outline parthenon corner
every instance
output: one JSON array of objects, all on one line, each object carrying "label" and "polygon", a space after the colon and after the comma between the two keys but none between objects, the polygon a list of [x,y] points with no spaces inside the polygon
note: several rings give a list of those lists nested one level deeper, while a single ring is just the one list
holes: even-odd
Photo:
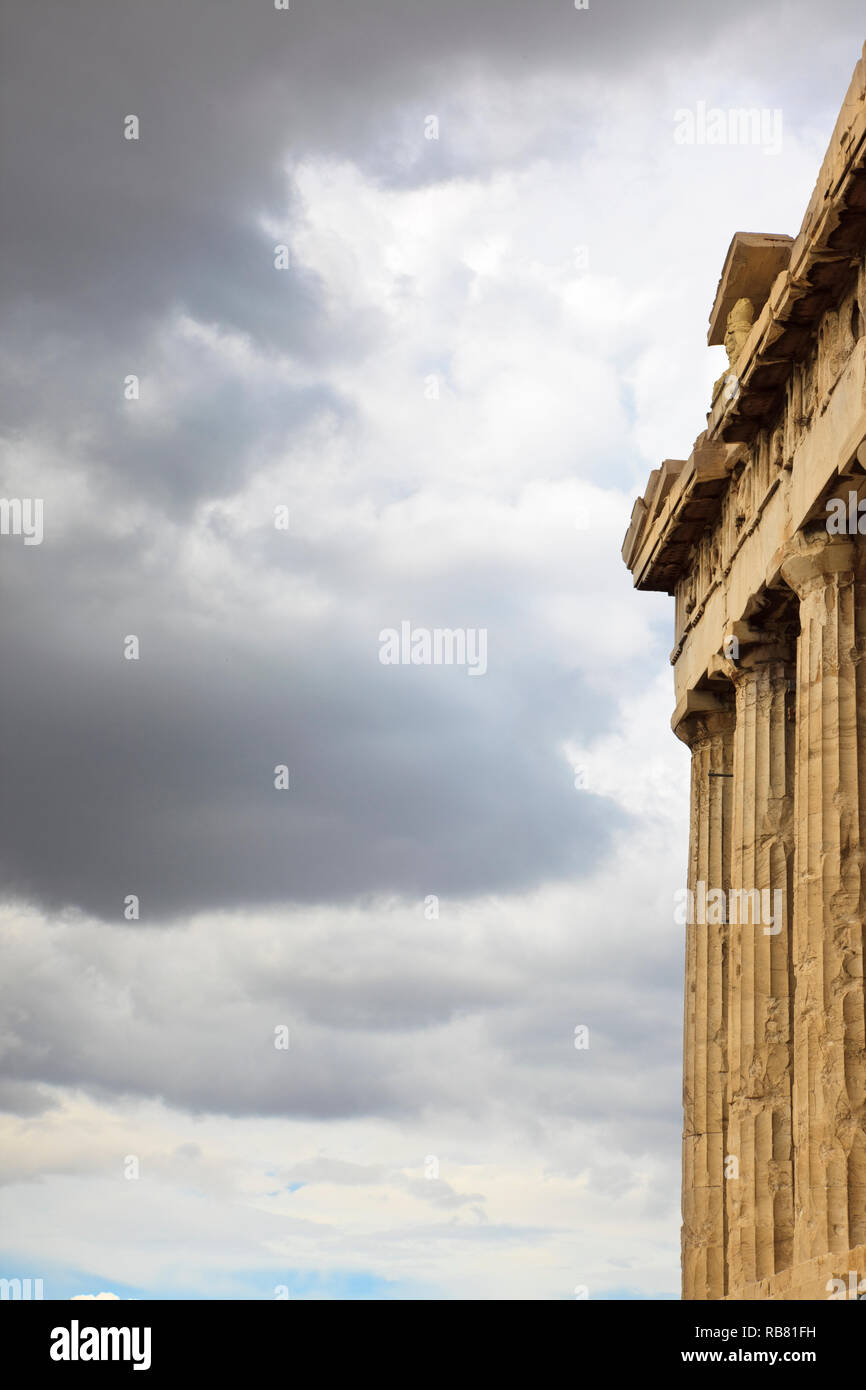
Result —
[{"label": "parthenon corner", "polygon": [[866,1000],[863,993],[866,910],[866,58],[858,62],[798,235],[735,233],[710,311],[708,343],[726,347],[730,367],[715,384],[705,429],[686,460],[666,459],[652,474],[633,511],[622,554],[638,589],[664,591],[675,597],[673,732],[691,749],[690,837],[685,905],[685,976],[682,1297],[691,1300],[856,1298],[866,1282]]}]

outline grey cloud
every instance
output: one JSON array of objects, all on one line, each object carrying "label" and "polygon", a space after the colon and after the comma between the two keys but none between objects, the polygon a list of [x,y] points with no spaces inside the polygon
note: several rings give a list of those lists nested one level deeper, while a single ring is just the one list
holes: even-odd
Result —
[{"label": "grey cloud", "polygon": [[[287,332],[288,315],[273,300],[273,277],[264,277],[254,231],[237,210],[281,211],[292,193],[282,171],[285,160],[314,150],[348,157],[401,178],[400,143],[408,113],[448,112],[454,87],[490,74],[511,82],[517,74],[556,72],[594,83],[602,94],[605,76],[675,61],[693,45],[723,40],[754,10],[747,0],[734,0],[721,10],[681,0],[660,10],[632,0],[607,0],[580,14],[567,4],[487,0],[347,5],[327,0],[277,13],[266,3],[252,7],[233,0],[149,0],[88,0],[79,6],[45,0],[36,23],[26,4],[7,6],[3,17],[4,92],[17,137],[4,143],[4,180],[17,268],[6,293],[88,309],[99,322],[149,313],[178,298],[229,322],[251,324],[275,341]],[[435,180],[461,159],[459,115],[449,140],[424,142],[424,176]],[[121,139],[121,122],[129,111],[141,115],[143,135],[137,146]],[[858,15],[854,0],[834,6],[840,24]],[[801,27],[817,22],[813,6],[797,5]]]},{"label": "grey cloud", "polygon": [[[88,582],[82,584],[62,545],[7,559],[6,607],[0,621],[4,650],[15,652],[4,692],[5,719],[16,732],[9,749],[2,797],[2,859],[8,887],[56,908],[71,905],[118,922],[127,893],[140,896],[143,922],[203,908],[284,901],[336,901],[371,892],[455,894],[525,887],[598,860],[622,816],[610,805],[576,793],[556,746],[571,730],[599,728],[604,718],[575,676],[555,684],[548,663],[520,666],[515,652],[505,670],[472,681],[461,668],[390,668],[378,662],[378,632],[386,612],[370,594],[366,619],[319,626],[298,642],[284,626],[250,611],[244,633],[237,618],[207,625],[143,556],[146,537],[131,546],[93,535],[86,559]],[[475,606],[477,626],[489,626],[492,651],[518,619],[502,601],[496,610]],[[142,660],[125,662],[121,644],[127,632],[140,636]],[[274,767],[290,765],[290,791],[274,791]],[[465,608],[456,591],[444,612],[449,626]]]},{"label": "grey cloud", "polygon": [[0,1112],[12,1114],[25,1118],[44,1114],[48,1110],[56,1108],[58,1104],[56,1097],[47,1089],[41,1086],[8,1079],[0,1081]]},{"label": "grey cloud", "polygon": [[[538,1136],[556,1117],[609,1131],[611,1145],[637,1153],[672,1147],[676,1136],[677,1053],[673,1023],[645,1034],[640,1022],[647,964],[658,948],[642,949],[634,939],[614,996],[605,997],[606,957],[592,957],[585,935],[562,940],[554,955],[530,955],[520,943],[525,929],[486,917],[483,932],[469,914],[431,924],[410,908],[392,904],[333,924],[299,915],[247,924],[241,934],[228,918],[190,930],[112,930],[81,923],[38,929],[5,947],[13,981],[3,990],[7,1075],[20,1083],[81,1088],[97,1096],[161,1097],[173,1108],[233,1115],[426,1117],[432,1153],[449,1140],[442,1116],[461,1113],[492,1129]],[[285,1181],[376,1182],[384,1170],[323,1156],[286,1169]],[[580,1053],[572,1047],[574,1022],[590,1021],[592,1048]],[[678,1017],[678,991],[671,985],[651,1007]],[[274,1048],[275,1027],[290,1029],[289,1050]],[[407,1017],[406,999],[419,1001],[420,1018]],[[570,1159],[580,1172],[579,1150]]]}]

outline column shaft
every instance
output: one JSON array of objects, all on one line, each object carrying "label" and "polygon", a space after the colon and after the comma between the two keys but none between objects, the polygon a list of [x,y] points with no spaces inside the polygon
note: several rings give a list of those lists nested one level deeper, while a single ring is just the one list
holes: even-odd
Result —
[{"label": "column shaft", "polygon": [[736,703],[733,767],[732,881],[728,902],[729,969],[728,988],[728,1112],[727,1155],[731,1162],[726,1191],[730,1287],[738,1289],[789,1267],[793,1257],[793,1185],[792,1154],[790,936],[789,919],[793,870],[793,744],[791,719],[795,666],[780,658],[781,646],[749,649],[735,673]]},{"label": "column shaft", "polygon": [[801,1261],[829,1252],[845,1252],[866,1240],[866,1028],[863,981],[864,925],[863,876],[866,784],[866,552],[860,541],[820,534],[793,547],[781,571],[800,597],[801,632],[797,671],[796,852],[794,910],[795,1021],[794,1026],[794,1136],[797,1155],[795,1259]]},{"label": "column shaft", "polygon": [[726,890],[730,880],[730,840],[733,710],[688,715],[675,730],[692,748],[689,873],[688,882],[696,909],[686,924],[686,964],[684,1042],[683,1228],[682,1238],[683,1299],[720,1299],[726,1292],[725,1257],[724,1156],[726,1043],[725,1038],[726,952],[724,923],[706,923],[702,905],[711,889]]}]

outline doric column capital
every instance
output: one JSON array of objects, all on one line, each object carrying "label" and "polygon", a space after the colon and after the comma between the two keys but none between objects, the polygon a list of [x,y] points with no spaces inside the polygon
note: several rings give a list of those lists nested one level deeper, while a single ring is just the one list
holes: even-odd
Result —
[{"label": "doric column capital", "polygon": [[[728,676],[737,690],[759,679],[767,679],[772,682],[793,682],[796,672],[796,635],[783,625],[775,626],[768,623],[765,627],[757,628],[750,625],[748,631],[740,636],[737,655],[726,663]],[[747,624],[734,624],[735,629],[741,630],[747,628]]]},{"label": "doric column capital", "polygon": [[774,559],[774,567],[801,600],[816,589],[823,587],[836,576],[843,573],[853,573],[866,553],[853,537],[845,535],[832,535],[823,530],[812,533],[799,533],[783,546]]},{"label": "doric column capital", "polygon": [[694,690],[688,692],[675,711],[671,721],[672,728],[677,737],[694,751],[701,745],[717,737],[724,737],[732,734],[735,721],[734,705],[731,698],[706,691]]},{"label": "doric column capital", "polygon": [[792,678],[795,670],[798,623],[793,595],[786,590],[783,595],[773,593],[766,596],[763,605],[748,618],[727,623],[719,648],[709,667],[707,674],[711,681],[730,680],[738,690],[746,679],[768,671],[771,677]]}]

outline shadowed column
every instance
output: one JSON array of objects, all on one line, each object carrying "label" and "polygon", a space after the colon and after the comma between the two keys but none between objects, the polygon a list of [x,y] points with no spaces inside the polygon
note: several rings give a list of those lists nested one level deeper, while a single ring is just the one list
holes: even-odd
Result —
[{"label": "shadowed column", "polygon": [[750,630],[743,640],[745,651],[731,669],[736,695],[734,754],[731,890],[728,900],[728,1104],[727,1157],[738,1166],[726,1178],[729,1288],[738,1289],[790,1266],[793,1256],[792,1106],[791,1093],[790,903],[793,873],[793,736],[794,644],[784,630],[773,641],[769,627],[763,631]]}]

